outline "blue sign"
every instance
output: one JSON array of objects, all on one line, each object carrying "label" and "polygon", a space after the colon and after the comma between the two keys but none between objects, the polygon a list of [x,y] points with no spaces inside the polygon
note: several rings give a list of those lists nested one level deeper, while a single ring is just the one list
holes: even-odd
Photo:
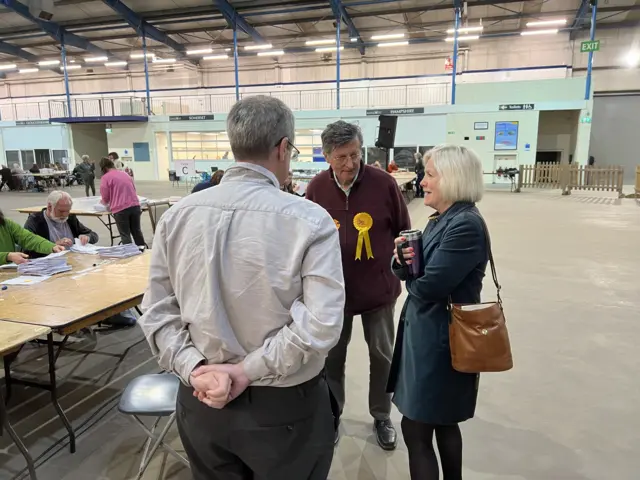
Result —
[{"label": "blue sign", "polygon": [[325,158],[322,152],[322,147],[313,147],[313,159],[312,157],[313,162],[325,162]]},{"label": "blue sign", "polygon": [[495,127],[495,135],[494,150],[517,150],[518,140],[518,134],[519,122],[515,121],[510,122],[496,122]]}]

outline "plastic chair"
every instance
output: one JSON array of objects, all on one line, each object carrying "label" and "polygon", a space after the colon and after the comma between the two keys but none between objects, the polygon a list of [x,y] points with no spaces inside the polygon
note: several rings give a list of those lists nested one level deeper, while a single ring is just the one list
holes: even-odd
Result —
[{"label": "plastic chair", "polygon": [[[121,397],[118,407],[120,412],[131,417],[144,431],[148,438],[145,443],[144,450],[136,480],[140,479],[144,474],[153,456],[160,447],[172,455],[188,467],[189,463],[187,458],[177,452],[169,445],[164,442],[164,438],[175,422],[175,408],[180,380],[173,374],[164,373],[162,374],[150,374],[137,377],[128,384]],[[140,417],[157,417],[151,429],[146,426]],[[162,418],[167,418],[166,423],[158,434],[158,427]]]}]

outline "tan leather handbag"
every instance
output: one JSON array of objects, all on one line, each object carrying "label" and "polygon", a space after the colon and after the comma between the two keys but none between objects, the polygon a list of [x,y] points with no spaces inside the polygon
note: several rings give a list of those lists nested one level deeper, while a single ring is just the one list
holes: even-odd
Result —
[{"label": "tan leather handbag", "polygon": [[467,373],[498,372],[510,370],[513,366],[511,348],[500,293],[501,287],[498,281],[491,246],[490,236],[485,221],[480,216],[486,236],[488,254],[493,280],[497,290],[497,302],[464,305],[460,304],[453,304],[449,297],[450,322],[449,326],[450,346],[453,368],[457,371]]}]

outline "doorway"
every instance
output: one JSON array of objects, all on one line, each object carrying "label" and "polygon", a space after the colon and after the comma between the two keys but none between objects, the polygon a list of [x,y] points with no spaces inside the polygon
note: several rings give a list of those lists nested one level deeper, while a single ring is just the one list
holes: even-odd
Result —
[{"label": "doorway", "polygon": [[536,164],[541,163],[554,163],[552,164],[560,163],[561,159],[562,152],[558,151],[536,151]]}]

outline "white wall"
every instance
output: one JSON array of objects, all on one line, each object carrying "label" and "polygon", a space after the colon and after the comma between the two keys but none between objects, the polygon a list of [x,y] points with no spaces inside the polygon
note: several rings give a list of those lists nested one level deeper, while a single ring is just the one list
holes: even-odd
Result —
[{"label": "white wall", "polygon": [[121,123],[112,125],[112,133],[107,134],[108,151],[117,153],[122,158],[129,157],[133,157],[133,143],[145,142],[149,143],[151,161],[147,162],[133,161],[129,166],[133,169],[136,179],[143,180],[154,180],[158,179],[157,173],[156,148],[155,140],[152,125],[143,121],[139,123]]},{"label": "white wall", "polygon": [[73,124],[70,129],[71,130],[72,148],[71,157],[72,161],[71,168],[75,164],[80,163],[82,155],[88,154],[97,167],[100,159],[109,153],[105,128],[105,124]]}]

